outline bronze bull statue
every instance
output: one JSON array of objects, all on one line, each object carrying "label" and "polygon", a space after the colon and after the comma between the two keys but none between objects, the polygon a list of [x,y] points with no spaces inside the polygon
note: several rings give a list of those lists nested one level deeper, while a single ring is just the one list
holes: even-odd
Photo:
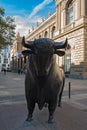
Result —
[{"label": "bronze bull statue", "polygon": [[[51,39],[47,38],[43,38],[37,39],[33,41],[29,41],[26,43],[25,44],[25,39],[23,36],[22,42],[23,46],[29,49],[23,51],[22,53],[25,55],[30,55],[29,66],[26,76],[25,81],[25,92],[27,103],[28,112],[28,116],[26,120],[30,122],[31,121],[32,121],[33,112],[35,107],[35,103],[37,103],[40,110],[41,110],[46,102],[48,105],[49,114],[48,123],[52,123],[53,121],[53,117],[58,101],[58,106],[62,105],[61,104],[61,99],[63,91],[65,78],[63,71],[62,69],[61,71],[56,62],[56,54],[60,56],[63,56],[65,53],[64,48],[68,47],[67,46],[67,40],[66,38],[65,42],[55,42]],[[62,49],[64,50],[59,50]]]}]

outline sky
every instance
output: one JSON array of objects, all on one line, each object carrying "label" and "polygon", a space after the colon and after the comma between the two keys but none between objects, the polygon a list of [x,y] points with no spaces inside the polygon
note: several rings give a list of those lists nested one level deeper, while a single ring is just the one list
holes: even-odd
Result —
[{"label": "sky", "polygon": [[56,6],[54,1],[52,0],[0,0],[0,7],[3,7],[5,10],[5,16],[10,16],[14,17],[16,26],[15,32],[17,33],[19,32],[21,36],[25,35],[25,37],[28,33],[30,29],[31,31],[31,29],[33,25],[35,29],[36,26],[37,21],[38,22],[41,23],[41,19],[43,16],[46,20],[48,16],[49,11],[51,14],[55,12],[55,6]]}]

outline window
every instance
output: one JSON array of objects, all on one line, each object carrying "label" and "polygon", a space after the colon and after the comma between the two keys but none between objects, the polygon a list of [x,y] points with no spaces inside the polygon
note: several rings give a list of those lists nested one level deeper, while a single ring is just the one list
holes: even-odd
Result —
[{"label": "window", "polygon": [[39,35],[39,38],[41,38],[41,35]]},{"label": "window", "polygon": [[4,63],[8,63],[8,59],[6,58],[4,58]]},{"label": "window", "polygon": [[47,38],[48,32],[46,30],[44,37]]},{"label": "window", "polygon": [[65,73],[69,73],[70,72],[71,64],[71,54],[67,54],[66,56],[65,54]]},{"label": "window", "polygon": [[68,24],[72,22],[74,18],[73,3],[73,1],[71,1],[67,4],[66,17],[66,23]]},{"label": "window", "polygon": [[55,25],[52,29],[52,39],[55,35]]}]

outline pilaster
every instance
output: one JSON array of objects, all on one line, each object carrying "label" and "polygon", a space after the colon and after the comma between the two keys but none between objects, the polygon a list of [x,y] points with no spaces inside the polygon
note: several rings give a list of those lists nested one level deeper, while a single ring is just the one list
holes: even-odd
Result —
[{"label": "pilaster", "polygon": [[81,17],[81,0],[77,0],[77,11],[78,17],[77,15],[78,19]]},{"label": "pilaster", "polygon": [[60,2],[57,6],[56,13],[56,21],[57,31],[60,31],[61,27],[61,7]]},{"label": "pilaster", "polygon": [[85,16],[86,11],[84,10],[86,10],[85,6],[86,8],[85,4],[85,0],[81,0],[81,16]]}]

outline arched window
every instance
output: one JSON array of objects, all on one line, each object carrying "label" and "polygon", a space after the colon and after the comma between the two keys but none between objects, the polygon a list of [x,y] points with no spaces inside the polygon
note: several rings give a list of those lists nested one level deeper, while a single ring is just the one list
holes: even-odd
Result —
[{"label": "arched window", "polygon": [[39,35],[39,38],[41,38],[41,35]]},{"label": "arched window", "polygon": [[52,39],[55,35],[55,26],[53,26],[52,31]]},{"label": "arched window", "polygon": [[71,0],[68,4],[67,2],[66,15],[66,24],[68,24],[72,22],[73,22],[74,18],[73,3],[73,1]]},{"label": "arched window", "polygon": [[48,33],[49,32],[45,31],[44,37],[47,38],[48,34]]}]

